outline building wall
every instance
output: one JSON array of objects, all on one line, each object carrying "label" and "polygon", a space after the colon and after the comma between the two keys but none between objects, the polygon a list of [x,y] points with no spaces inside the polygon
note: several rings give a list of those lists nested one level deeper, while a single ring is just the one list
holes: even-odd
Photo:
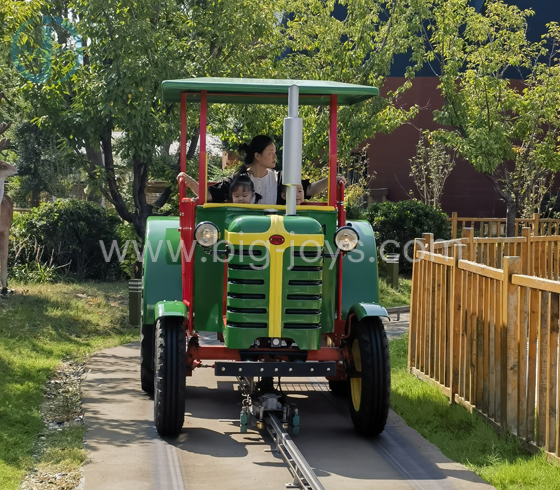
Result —
[{"label": "building wall", "polygon": [[[415,79],[411,88],[405,93],[400,101],[400,105],[406,108],[418,103],[422,110],[411,123],[401,126],[390,134],[378,134],[368,141],[369,174],[377,173],[369,186],[375,189],[388,188],[387,200],[398,201],[410,198],[409,192],[416,189],[410,175],[410,159],[416,154],[416,146],[421,130],[437,128],[432,115],[433,111],[441,107],[443,100],[437,88],[438,81],[437,77],[421,77]],[[467,162],[460,160],[450,174],[446,182],[442,199],[442,210],[447,213],[457,212],[459,216],[474,217],[505,217],[505,207],[498,197],[490,182],[483,174],[478,172]],[[389,78],[381,91],[393,90],[404,82],[404,78]]]}]

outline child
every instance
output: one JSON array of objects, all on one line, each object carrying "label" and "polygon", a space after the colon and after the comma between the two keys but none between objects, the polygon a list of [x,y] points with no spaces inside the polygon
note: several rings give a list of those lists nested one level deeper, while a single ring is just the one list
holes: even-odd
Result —
[{"label": "child", "polygon": [[234,177],[230,185],[230,199],[232,203],[241,203],[245,204],[258,203],[261,196],[255,192],[253,183],[250,177],[246,174],[242,174]]},{"label": "child", "polygon": [[[299,205],[304,201],[305,197],[303,186],[300,184],[297,185],[296,201],[296,205]],[[281,195],[282,199],[286,200],[287,187],[286,185],[282,185],[282,190]]]},{"label": "child", "polygon": [[[250,177],[246,174],[235,175],[231,181],[229,186],[230,198],[230,202],[246,204],[258,203],[261,199],[261,195],[255,192],[253,183]],[[188,188],[192,190],[196,189],[194,193],[198,193],[198,182],[193,179],[184,172],[180,172],[177,177],[178,178],[183,177]]]}]

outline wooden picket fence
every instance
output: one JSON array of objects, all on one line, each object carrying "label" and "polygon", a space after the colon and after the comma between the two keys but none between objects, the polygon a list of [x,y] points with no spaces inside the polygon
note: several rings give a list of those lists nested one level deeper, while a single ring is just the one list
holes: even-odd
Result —
[{"label": "wooden picket fence", "polygon": [[[456,239],[461,234],[461,230],[465,228],[472,228],[476,237],[506,237],[506,218],[480,218],[458,217],[457,213],[453,212],[451,217],[447,218],[451,225],[451,233],[452,239]],[[516,218],[515,236],[520,236],[523,228],[526,227],[530,228],[533,235],[538,236],[560,235],[560,219],[546,218],[540,218],[539,213],[534,213],[532,218],[528,219],[520,218]]]},{"label": "wooden picket fence", "polygon": [[[509,431],[521,439],[528,448],[544,450],[550,459],[560,462],[560,396],[558,358],[560,283],[555,280],[531,275],[534,271],[549,274],[549,269],[539,267],[549,259],[546,252],[540,259],[542,243],[554,243],[553,251],[557,251],[558,242],[544,241],[552,237],[531,237],[528,231],[514,243],[508,239],[495,249],[507,254],[514,245],[521,253],[516,256],[503,255],[499,258],[483,251],[488,243],[472,237],[472,231],[471,236],[447,242],[434,242],[432,234],[425,234],[415,244],[411,309],[408,362],[409,370],[417,376],[433,383],[454,403],[459,403],[483,416],[498,430]],[[480,262],[483,258],[487,262],[496,261],[494,267]]]},{"label": "wooden picket fence", "polygon": [[462,228],[462,238],[445,241],[435,241],[431,246],[434,253],[447,256],[453,256],[455,244],[464,244],[470,261],[490,267],[501,269],[503,265],[503,256],[517,256],[521,257],[523,274],[531,275],[552,280],[560,280],[560,235],[532,236],[530,228],[526,227],[521,230],[521,236],[515,237],[475,237],[473,228]]}]

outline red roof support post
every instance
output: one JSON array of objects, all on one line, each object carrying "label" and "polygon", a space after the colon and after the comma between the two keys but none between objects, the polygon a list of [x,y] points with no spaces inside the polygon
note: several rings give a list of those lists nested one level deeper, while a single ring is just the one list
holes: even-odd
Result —
[{"label": "red roof support post", "polygon": [[[186,187],[184,179],[180,177],[179,181],[180,229],[180,241],[182,261],[182,292],[183,302],[188,306],[188,327],[191,332],[193,328],[193,259],[194,259],[192,251],[193,245],[194,211],[196,204],[196,199],[186,199]],[[180,168],[181,172],[186,172],[187,134],[187,93],[181,93],[180,114]]]},{"label": "red roof support post", "polygon": [[199,204],[203,205],[206,201],[207,193],[207,164],[206,141],[207,108],[207,91],[202,89],[200,97],[200,142],[199,165]]},{"label": "red roof support post", "polygon": [[[186,172],[186,156],[187,122],[187,94],[183,92],[181,95],[180,118],[181,118],[180,125],[180,168],[181,172]],[[182,194],[181,198],[185,196]]]},{"label": "red roof support post", "polygon": [[337,94],[332,94],[330,98],[330,122],[329,145],[329,181],[328,197],[329,205],[334,207],[336,204],[336,188],[337,166]]},{"label": "red roof support post", "polygon": [[[342,277],[343,258],[339,254],[338,261],[338,281],[337,279],[336,318],[338,320],[342,320],[342,315],[341,311],[342,307]],[[337,195],[338,217],[338,227],[345,226],[346,224],[346,215],[344,207],[344,184],[341,182],[339,186],[337,186],[338,196]]]}]

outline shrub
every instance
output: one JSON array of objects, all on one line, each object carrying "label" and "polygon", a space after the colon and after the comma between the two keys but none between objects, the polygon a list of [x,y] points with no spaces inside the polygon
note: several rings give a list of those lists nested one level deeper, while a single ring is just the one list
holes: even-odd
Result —
[{"label": "shrub", "polygon": [[365,219],[364,216],[364,211],[359,205],[353,204],[346,204],[345,206],[346,214],[346,218],[349,220],[356,220]]},{"label": "shrub", "polygon": [[102,239],[108,252],[113,242],[118,243],[117,229],[121,220],[115,215],[95,203],[75,200],[65,201],[59,200],[54,203],[45,203],[26,214],[17,214],[12,225],[9,250],[10,262],[14,272],[11,276],[22,271],[31,271],[56,269],[58,274],[77,279],[116,280],[122,276],[116,254],[107,263],[99,243]]},{"label": "shrub", "polygon": [[[434,239],[450,239],[451,233],[451,228],[445,213],[428,206],[417,200],[407,200],[398,202],[392,202],[372,203],[365,212],[366,219],[371,223],[375,233],[379,251],[384,244],[384,253],[400,253],[400,270],[404,272],[412,270],[412,264],[404,257],[405,250],[412,259],[413,245],[412,243],[406,251],[406,244],[417,238],[421,238],[424,232],[434,233]],[[391,240],[399,244],[385,243]]]},{"label": "shrub", "polygon": [[56,282],[60,277],[55,267],[45,264],[36,263],[34,264],[27,263],[25,264],[21,264],[15,265],[9,269],[10,278],[21,283],[30,283],[43,284]]}]

